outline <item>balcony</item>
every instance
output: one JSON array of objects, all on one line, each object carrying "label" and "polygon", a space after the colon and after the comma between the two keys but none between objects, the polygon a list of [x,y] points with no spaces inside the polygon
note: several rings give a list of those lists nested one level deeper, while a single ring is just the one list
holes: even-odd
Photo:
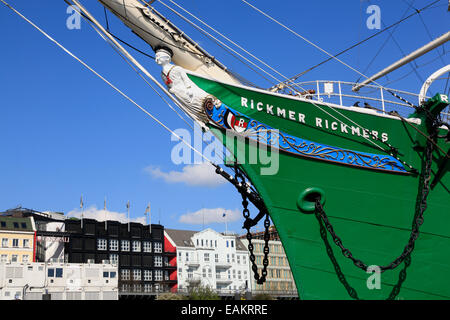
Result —
[{"label": "balcony", "polygon": [[216,276],[216,283],[227,284],[232,283],[233,281],[227,277],[224,277]]},{"label": "balcony", "polygon": [[200,264],[199,260],[191,260],[183,262],[188,266],[194,267],[198,267]]},{"label": "balcony", "polygon": [[232,266],[231,262],[224,260],[216,260],[215,263],[216,268],[230,268]]},{"label": "balcony", "polygon": [[188,277],[188,279],[186,281],[191,284],[201,283],[199,282],[201,282],[201,278],[198,276],[194,276],[192,277]]}]

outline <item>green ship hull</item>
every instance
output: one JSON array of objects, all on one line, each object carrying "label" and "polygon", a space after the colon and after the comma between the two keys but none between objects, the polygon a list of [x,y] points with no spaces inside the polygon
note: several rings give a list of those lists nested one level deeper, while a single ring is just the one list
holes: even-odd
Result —
[{"label": "green ship hull", "polygon": [[[443,138],[438,140],[440,149],[434,150],[431,179],[435,184],[428,196],[423,225],[411,256],[410,266],[403,263],[393,270],[388,270],[380,274],[380,285],[375,287],[368,285],[374,278],[368,278],[374,275],[358,268],[344,256],[328,234],[326,240],[321,237],[320,224],[314,212],[300,209],[301,195],[308,190],[321,190],[325,199],[324,208],[335,231],[341,238],[344,246],[352,251],[354,256],[370,265],[386,266],[401,254],[410,237],[417,199],[421,186],[418,172],[422,170],[425,139],[413,126],[426,132],[425,126],[414,123],[406,123],[394,116],[384,116],[353,108],[336,108],[338,114],[324,104],[265,92],[245,87],[229,85],[192,75],[191,79],[205,91],[221,100],[223,104],[242,115],[293,136],[336,148],[383,156],[380,146],[386,150],[388,144],[398,149],[398,155],[393,156],[406,165],[401,172],[369,164],[365,167],[341,162],[325,157],[312,157],[280,149],[279,156],[279,171],[273,175],[261,175],[262,164],[242,163],[241,167],[261,196],[279,233],[290,264],[301,299],[351,299],[349,292],[354,289],[359,299],[387,299],[394,289],[401,289],[395,299],[450,299],[450,228],[448,176],[448,164],[441,168],[448,146]],[[246,140],[237,143],[232,153],[243,151],[249,156],[255,146]],[[226,145],[226,130],[216,125],[210,125],[212,132]],[[371,133],[358,132],[356,123],[362,127],[370,129]]]}]

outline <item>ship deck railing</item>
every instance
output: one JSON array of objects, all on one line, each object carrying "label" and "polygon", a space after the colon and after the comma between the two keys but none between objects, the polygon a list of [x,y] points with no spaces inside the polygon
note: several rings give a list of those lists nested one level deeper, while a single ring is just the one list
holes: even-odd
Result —
[{"label": "ship deck railing", "polygon": [[[379,110],[378,113],[387,114],[394,111],[405,117],[414,112],[414,107],[393,96],[389,91],[394,93],[416,106],[418,105],[419,95],[414,93],[400,90],[372,85],[367,85],[356,92],[351,89],[357,84],[352,82],[328,80],[316,80],[294,83],[289,86],[295,88],[298,92],[294,92],[288,87],[284,87],[282,90],[283,93],[294,96],[298,96],[322,103],[327,103],[344,107],[350,107],[355,106],[355,103],[359,102],[359,107],[364,108],[364,103],[368,103],[371,106]],[[450,118],[450,110],[448,106],[441,114],[442,119],[448,122]]]}]

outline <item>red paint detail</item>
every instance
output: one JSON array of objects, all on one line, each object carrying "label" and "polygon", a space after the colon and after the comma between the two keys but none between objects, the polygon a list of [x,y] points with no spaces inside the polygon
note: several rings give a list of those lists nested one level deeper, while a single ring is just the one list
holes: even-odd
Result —
[{"label": "red paint detail", "polygon": [[36,248],[37,244],[36,241],[37,237],[37,233],[35,230],[34,234],[33,243],[33,262],[36,262]]},{"label": "red paint detail", "polygon": [[176,247],[172,245],[168,238],[165,235],[164,239],[164,243],[165,249],[166,252],[170,252],[175,253],[176,251]]}]

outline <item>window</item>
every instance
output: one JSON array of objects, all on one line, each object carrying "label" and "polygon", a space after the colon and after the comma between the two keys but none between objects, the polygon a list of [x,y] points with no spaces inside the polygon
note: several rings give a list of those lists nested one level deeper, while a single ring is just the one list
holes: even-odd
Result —
[{"label": "window", "polygon": [[62,278],[63,276],[63,269],[61,268],[56,268],[55,271],[55,277],[58,278]]},{"label": "window", "polygon": [[29,262],[29,255],[23,255],[22,258],[22,262],[27,263]]},{"label": "window", "polygon": [[16,248],[19,247],[19,239],[13,239],[12,242],[12,246]]},{"label": "window", "polygon": [[7,238],[3,238],[2,241],[2,247],[4,248],[8,247],[8,239]]},{"label": "window", "polygon": [[109,259],[111,264],[118,264],[119,262],[119,255],[117,254],[110,254]]},{"label": "window", "polygon": [[4,254],[3,253],[0,257],[0,262],[7,262],[8,255]]},{"label": "window", "polygon": [[14,228],[19,228],[19,224],[16,222],[13,223]]},{"label": "window", "polygon": [[229,246],[229,241],[227,239],[226,244],[227,249]]},{"label": "window", "polygon": [[234,247],[234,242],[235,241],[231,240],[231,247]]},{"label": "window", "polygon": [[169,273],[166,269],[166,271],[164,271],[164,280],[167,280],[165,281],[169,280]]},{"label": "window", "polygon": [[27,228],[27,224],[22,222],[21,224],[21,228],[26,229]]},{"label": "window", "polygon": [[28,239],[23,239],[23,247],[25,248],[29,248],[30,240]]},{"label": "window", "polygon": [[144,241],[143,244],[143,252],[147,252],[148,253],[152,252],[152,243],[148,241]]},{"label": "window", "polygon": [[238,255],[236,256],[237,262],[237,264],[240,264],[240,255]]},{"label": "window", "polygon": [[112,272],[110,272],[110,277],[111,279],[116,278],[116,272],[114,271]]},{"label": "window", "polygon": [[144,284],[144,292],[148,293],[152,291],[152,285],[150,284]]},{"label": "window", "polygon": [[152,271],[150,270],[144,270],[144,281],[152,281]]},{"label": "window", "polygon": [[118,251],[119,249],[119,241],[114,239],[110,240],[109,244],[110,248],[108,248],[112,251]]},{"label": "window", "polygon": [[109,272],[103,272],[103,278],[109,278]]},{"label": "window", "polygon": [[133,241],[132,244],[132,248],[133,252],[140,252],[141,250],[141,242],[139,241]]},{"label": "window", "polygon": [[11,262],[18,262],[18,255],[12,255]]},{"label": "window", "polygon": [[162,270],[155,270],[155,281],[162,281],[163,279],[163,274]]},{"label": "window", "polygon": [[107,240],[105,239],[98,239],[97,242],[97,250],[107,250]]},{"label": "window", "polygon": [[185,261],[186,260],[188,263],[189,259],[189,254],[187,251],[185,255],[186,257]]},{"label": "window", "polygon": [[136,292],[141,292],[142,290],[141,284],[134,284],[133,287],[133,291]]},{"label": "window", "polygon": [[215,262],[218,263],[219,262],[218,255],[219,254],[215,254]]},{"label": "window", "polygon": [[3,221],[2,220],[0,225],[2,225],[0,226],[4,228],[5,226],[6,228],[6,222]]},{"label": "window", "polygon": [[136,281],[140,281],[141,279],[141,270],[137,269],[133,269],[133,280]]},{"label": "window", "polygon": [[55,269],[53,268],[49,268],[48,271],[48,277],[54,277],[55,275]]},{"label": "window", "polygon": [[122,240],[121,243],[121,250],[124,251],[130,251],[130,241],[126,240]]},{"label": "window", "polygon": [[130,270],[126,269],[123,269],[119,272],[121,272],[121,280],[130,280]]},{"label": "window", "polygon": [[154,256],[154,266],[157,267],[162,267],[162,256]]},{"label": "window", "polygon": [[246,264],[246,256],[244,255],[242,256],[243,264]]},{"label": "window", "polygon": [[204,253],[204,260],[205,262],[209,262],[209,253]]},{"label": "window", "polygon": [[155,242],[154,245],[154,252],[157,253],[162,253],[162,243],[160,242]]},{"label": "window", "polygon": [[241,280],[241,272],[239,269],[238,274],[238,280]]}]

